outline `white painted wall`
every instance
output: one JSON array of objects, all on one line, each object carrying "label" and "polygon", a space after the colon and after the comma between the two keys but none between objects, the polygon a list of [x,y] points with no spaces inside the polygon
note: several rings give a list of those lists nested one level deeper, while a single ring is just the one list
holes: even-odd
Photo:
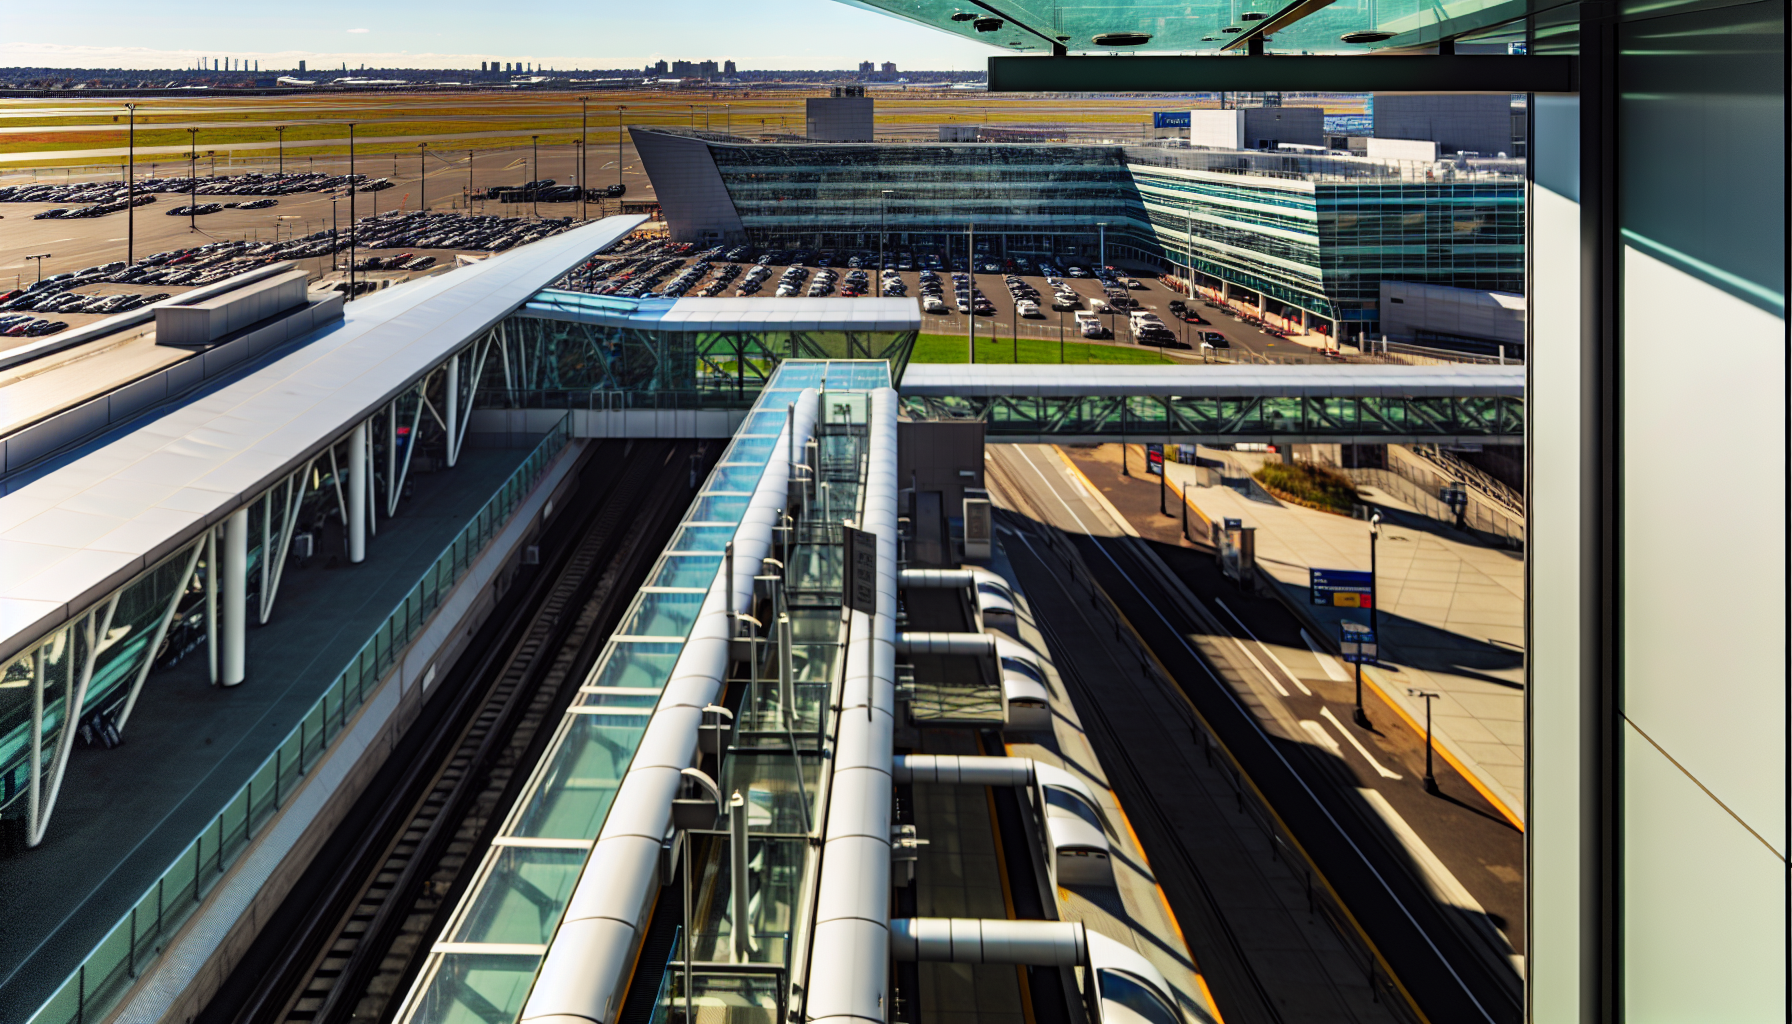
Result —
[{"label": "white painted wall", "polygon": [[1190,146],[1225,149],[1241,149],[1244,145],[1244,111],[1239,109],[1206,109],[1190,111]]}]

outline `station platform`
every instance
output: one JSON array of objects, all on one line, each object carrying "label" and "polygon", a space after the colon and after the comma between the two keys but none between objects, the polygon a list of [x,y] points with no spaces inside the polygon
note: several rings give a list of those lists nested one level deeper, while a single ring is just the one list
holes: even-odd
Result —
[{"label": "station platform", "polygon": [[[1442,693],[1433,710],[1436,739],[1520,824],[1524,819],[1524,561],[1522,552],[1481,544],[1374,487],[1361,487],[1362,496],[1385,513],[1376,555],[1382,664],[1365,667],[1364,677],[1413,722],[1425,721],[1423,701],[1407,696],[1408,687]],[[1192,487],[1195,467],[1170,463],[1170,482],[1178,489],[1186,487],[1192,504],[1211,519],[1237,518],[1256,529],[1257,563],[1291,606],[1297,606],[1335,641],[1342,619],[1363,620],[1362,611],[1311,606],[1308,600],[1310,568],[1367,570],[1370,566],[1368,524],[1339,515],[1250,497],[1228,486]],[[1078,461],[1119,458],[1108,451],[1077,450]],[[1319,659],[1327,674],[1341,679],[1346,668],[1328,657]]]},{"label": "station platform", "polygon": [[226,690],[211,685],[203,644],[171,668],[151,672],[116,749],[74,749],[44,842],[0,864],[0,905],[7,907],[7,925],[0,929],[0,1021],[26,1021],[254,774],[469,521],[528,456],[532,447],[481,448],[468,446],[453,469],[410,476],[415,491],[368,541],[366,561],[350,566],[327,536],[307,564],[286,567],[272,618],[246,632],[246,682]]}]

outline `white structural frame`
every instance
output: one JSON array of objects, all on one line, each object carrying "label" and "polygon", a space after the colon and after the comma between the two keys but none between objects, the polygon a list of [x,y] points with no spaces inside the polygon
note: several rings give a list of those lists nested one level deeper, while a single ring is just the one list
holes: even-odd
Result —
[{"label": "white structural frame", "polygon": [[868,462],[860,528],[877,536],[877,613],[850,612],[850,638],[845,655],[845,673],[808,967],[805,976],[807,995],[801,1019],[830,1024],[884,1024],[891,1009],[889,994],[890,933],[889,906],[893,780],[894,688],[897,586],[897,392],[886,387],[869,393]]}]

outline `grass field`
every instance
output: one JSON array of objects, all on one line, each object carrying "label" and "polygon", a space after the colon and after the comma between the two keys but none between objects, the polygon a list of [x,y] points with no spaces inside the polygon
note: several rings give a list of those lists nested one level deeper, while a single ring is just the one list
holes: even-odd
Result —
[{"label": "grass field", "polygon": [[[1069,364],[1152,364],[1174,362],[1152,350],[1066,341],[1063,345],[1062,362]],[[910,361],[916,363],[966,363],[966,338],[956,335],[920,334]],[[1019,363],[1055,364],[1060,362],[1060,344],[1055,341],[1022,338],[1018,343]],[[978,339],[976,362],[980,363],[1015,364],[1015,344],[1011,339]]]}]

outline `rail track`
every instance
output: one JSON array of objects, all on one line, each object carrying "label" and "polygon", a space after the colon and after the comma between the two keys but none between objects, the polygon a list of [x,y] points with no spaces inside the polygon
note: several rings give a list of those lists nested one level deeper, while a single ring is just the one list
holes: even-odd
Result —
[{"label": "rail track", "polygon": [[436,697],[448,705],[411,726],[428,730],[386,786],[370,787],[362,820],[346,822],[329,844],[343,849],[337,869],[309,872],[282,907],[283,926],[268,929],[238,970],[255,976],[233,979],[200,1017],[201,1024],[311,1024],[386,1020],[405,990],[547,738],[662,545],[690,494],[685,464],[697,443],[636,442],[603,444],[586,462],[562,520],[542,540],[539,566],[510,586],[484,649],[468,648]]}]

